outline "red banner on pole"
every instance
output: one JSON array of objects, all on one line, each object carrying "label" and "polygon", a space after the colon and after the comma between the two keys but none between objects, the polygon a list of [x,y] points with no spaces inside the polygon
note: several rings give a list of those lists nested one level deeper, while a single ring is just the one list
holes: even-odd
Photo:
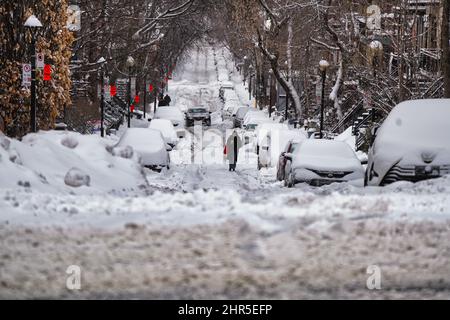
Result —
[{"label": "red banner on pole", "polygon": [[139,95],[136,95],[134,99],[135,103],[139,103],[140,102],[140,98]]},{"label": "red banner on pole", "polygon": [[115,85],[111,85],[110,88],[110,94],[113,98],[114,97],[117,95],[117,87]]},{"label": "red banner on pole", "polygon": [[150,84],[149,87],[149,92],[153,92],[154,88],[152,84]]},{"label": "red banner on pole", "polygon": [[51,65],[45,64],[44,69],[43,76],[43,80],[46,81],[50,81],[51,79]]}]

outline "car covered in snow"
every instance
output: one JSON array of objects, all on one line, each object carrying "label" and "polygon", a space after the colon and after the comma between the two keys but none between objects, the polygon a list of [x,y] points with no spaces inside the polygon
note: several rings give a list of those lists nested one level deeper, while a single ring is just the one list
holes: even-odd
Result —
[{"label": "car covered in snow", "polygon": [[245,115],[253,108],[251,108],[247,106],[242,106],[237,109],[233,120],[235,129],[236,128],[242,128],[243,126]]},{"label": "car covered in snow", "polygon": [[245,115],[243,123],[243,128],[244,130],[254,132],[255,137],[257,135],[256,134],[260,125],[266,123],[273,123],[271,119],[267,117],[267,115],[260,111],[256,111],[252,109]]},{"label": "car covered in snow", "polygon": [[255,133],[256,135],[256,147],[258,158],[258,169],[265,167],[274,166],[276,162],[275,162],[281,152],[281,148],[280,147],[282,139],[280,136],[280,131],[288,131],[289,127],[285,124],[281,123],[272,123],[263,123],[258,126]]},{"label": "car covered in snow", "polygon": [[402,102],[393,109],[380,127],[372,129],[372,139],[368,157],[368,163],[365,178],[365,184],[372,186],[383,186],[400,180],[414,182],[439,177],[450,174],[450,99],[427,99]]},{"label": "car covered in snow", "polygon": [[185,112],[186,124],[187,127],[194,125],[194,122],[201,121],[203,125],[204,124],[208,126],[211,126],[211,113],[207,108],[203,107],[191,107]]},{"label": "car covered in snow", "polygon": [[221,85],[219,89],[219,95],[220,99],[224,100],[224,96],[226,91],[229,90],[234,90],[234,86],[232,82],[226,81],[225,81],[221,83]]},{"label": "car covered in snow", "polygon": [[154,116],[153,119],[166,119],[171,121],[175,128],[176,127],[180,127],[183,125],[184,121],[184,116],[180,109],[179,108],[174,106],[169,106],[171,107],[159,107],[157,108]]},{"label": "car covered in snow", "polygon": [[295,149],[293,153],[286,153],[285,156],[287,160],[285,172],[285,186],[292,187],[298,183],[307,183],[314,186],[320,186],[333,183],[350,182],[353,184],[363,186],[364,170],[360,162],[355,153],[347,143],[341,141],[320,139],[311,140],[307,139],[300,143]]},{"label": "car covered in snow", "polygon": [[178,138],[177,133],[171,121],[166,119],[153,119],[150,123],[149,128],[152,129],[160,131],[166,143],[172,147],[174,147],[178,142]]},{"label": "car covered in snow", "polygon": [[286,165],[289,159],[285,156],[288,154],[293,154],[298,146],[300,145],[300,141],[294,139],[288,141],[282,153],[280,154],[277,165],[277,174],[276,176],[278,181],[282,181],[285,179],[285,175]]},{"label": "car covered in snow", "polygon": [[165,167],[169,169],[170,163],[170,159],[168,151],[172,148],[168,145],[167,145],[161,132],[157,130],[146,128],[128,128],[121,137],[118,142],[114,147],[115,150],[130,147],[139,155],[139,160],[142,165],[156,171],[160,171]]}]

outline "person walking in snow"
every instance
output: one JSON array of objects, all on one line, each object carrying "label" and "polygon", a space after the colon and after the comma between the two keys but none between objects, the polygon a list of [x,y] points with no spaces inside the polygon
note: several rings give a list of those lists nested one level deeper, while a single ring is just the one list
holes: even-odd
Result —
[{"label": "person walking in snow", "polygon": [[168,106],[164,98],[164,95],[161,93],[158,99],[159,100],[158,105],[158,107]]},{"label": "person walking in snow", "polygon": [[227,142],[225,148],[225,153],[229,162],[229,171],[235,171],[238,158],[239,150],[242,146],[242,141],[240,137],[238,135],[236,131],[233,131],[233,132],[227,140]]},{"label": "person walking in snow", "polygon": [[166,106],[170,106],[171,99],[169,95],[167,93],[166,96],[165,95],[164,100],[166,104]]}]

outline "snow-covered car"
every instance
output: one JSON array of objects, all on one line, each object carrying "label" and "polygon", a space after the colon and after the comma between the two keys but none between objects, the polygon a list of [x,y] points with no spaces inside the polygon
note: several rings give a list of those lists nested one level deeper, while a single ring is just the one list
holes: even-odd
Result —
[{"label": "snow-covered car", "polygon": [[237,110],[234,117],[234,127],[237,128],[242,128],[243,126],[244,119],[245,115],[252,109],[250,107],[242,106],[237,109]]},{"label": "snow-covered car", "polygon": [[[250,129],[249,127],[252,125],[256,125],[256,126],[263,123],[273,123],[267,116],[267,115],[262,112],[258,110],[253,109],[249,111],[248,111],[244,117],[243,123],[243,127],[247,129]],[[257,129],[255,128],[251,129],[253,130]]]},{"label": "snow-covered car", "polygon": [[165,167],[169,169],[170,163],[170,159],[168,151],[172,148],[168,145],[167,145],[160,131],[147,128],[128,128],[121,137],[118,142],[114,147],[114,149],[126,148],[128,146],[132,148],[139,156],[142,165],[156,171],[160,171]]},{"label": "snow-covered car", "polygon": [[209,112],[206,108],[202,107],[191,107],[193,108],[189,108],[185,114],[186,120],[186,126],[188,127],[194,125],[194,122],[199,121],[208,126],[211,126],[211,112]]},{"label": "snow-covered car", "polygon": [[226,91],[229,90],[234,90],[234,86],[233,83],[227,81],[223,81],[221,85],[219,91],[219,95],[220,99],[224,100],[224,96]]},{"label": "snow-covered car", "polygon": [[174,147],[178,142],[178,137],[174,127],[171,121],[166,119],[153,119],[150,123],[149,128],[152,129],[160,131],[166,143],[172,147]]},{"label": "snow-covered car", "polygon": [[159,107],[157,108],[154,116],[153,119],[166,119],[171,121],[175,128],[176,127],[180,127],[183,125],[184,121],[184,116],[180,109],[178,107],[172,106],[170,107]]},{"label": "snow-covered car", "polygon": [[372,186],[383,186],[401,180],[413,182],[439,177],[450,174],[450,99],[428,99],[402,102],[393,109],[379,128],[372,131],[372,142],[369,151],[367,168],[365,178],[365,184]]},{"label": "snow-covered car", "polygon": [[282,139],[280,136],[280,131],[290,130],[286,124],[271,122],[273,123],[263,123],[259,125],[256,131],[256,141],[257,145],[256,147],[258,158],[258,169],[261,169],[263,167],[268,167],[276,164],[274,163],[281,152],[281,149],[285,146],[280,147]]},{"label": "snow-covered car", "polygon": [[294,140],[289,140],[284,149],[282,153],[280,154],[277,165],[277,179],[278,181],[282,181],[285,179],[285,175],[286,165],[288,161],[286,154],[293,154],[298,146],[299,146],[301,142]]},{"label": "snow-covered car", "polygon": [[307,139],[306,135],[303,130],[295,129],[296,130],[284,129],[278,129],[276,126],[267,131],[267,134],[264,139],[260,141],[259,147],[260,147],[258,155],[258,164],[259,168],[264,167],[269,167],[278,166],[280,154],[285,150],[285,146],[291,141],[300,142]]},{"label": "snow-covered car", "polygon": [[347,143],[341,141],[320,139],[314,140],[307,139],[303,141],[298,147],[296,147],[294,153],[286,153],[285,156],[287,160],[285,172],[285,186],[292,187],[298,183],[307,183],[314,186],[319,186],[333,183],[350,182],[353,184],[363,186],[364,170],[360,162],[355,153]]}]

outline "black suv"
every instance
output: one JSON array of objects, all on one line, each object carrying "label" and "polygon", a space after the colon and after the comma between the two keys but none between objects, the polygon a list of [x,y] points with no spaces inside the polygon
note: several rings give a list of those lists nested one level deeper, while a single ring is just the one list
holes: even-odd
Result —
[{"label": "black suv", "polygon": [[185,114],[186,116],[186,126],[193,126],[195,121],[202,121],[202,123],[208,126],[211,126],[211,112],[209,112],[206,108],[200,107],[192,107],[194,108],[189,108]]}]

